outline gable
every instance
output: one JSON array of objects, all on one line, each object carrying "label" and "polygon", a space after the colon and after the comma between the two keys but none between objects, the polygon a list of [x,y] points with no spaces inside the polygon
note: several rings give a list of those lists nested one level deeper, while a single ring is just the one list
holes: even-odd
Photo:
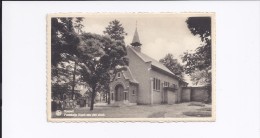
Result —
[{"label": "gable", "polygon": [[132,83],[137,83],[135,84],[139,83],[133,76],[129,67],[126,67],[126,70],[125,70],[118,72],[117,73],[111,81],[114,81],[118,79],[122,79],[130,81]]},{"label": "gable", "polygon": [[180,78],[173,73],[165,66],[163,64],[156,60],[141,52],[139,52],[135,51],[132,47],[128,46],[129,49],[134,53],[145,63],[146,63],[150,62],[151,64],[152,69],[156,71],[160,71],[158,72],[163,73],[173,77],[176,79],[181,80]]}]

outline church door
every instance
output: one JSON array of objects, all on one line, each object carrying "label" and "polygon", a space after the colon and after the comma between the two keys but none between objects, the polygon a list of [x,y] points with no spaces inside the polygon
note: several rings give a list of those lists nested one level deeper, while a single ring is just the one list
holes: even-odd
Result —
[{"label": "church door", "polygon": [[122,84],[121,86],[120,84],[116,86],[115,89],[115,93],[116,91],[115,96],[115,100],[118,101],[122,101],[124,97],[123,90],[124,90]]}]

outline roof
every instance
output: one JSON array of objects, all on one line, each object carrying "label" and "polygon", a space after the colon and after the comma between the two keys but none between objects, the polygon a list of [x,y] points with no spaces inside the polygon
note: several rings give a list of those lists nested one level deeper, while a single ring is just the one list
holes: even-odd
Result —
[{"label": "roof", "polygon": [[131,45],[136,46],[140,46],[141,45],[138,33],[137,28],[136,28],[133,39]]},{"label": "roof", "polygon": [[129,50],[130,49],[139,57],[145,62],[151,62],[152,67],[156,67],[155,68],[163,71],[166,72],[166,73],[171,75],[183,83],[187,83],[186,82],[182,80],[182,79],[177,76],[172,72],[164,65],[158,61],[141,52],[138,52],[134,50],[131,46],[128,46]]},{"label": "roof", "polygon": [[126,80],[127,78],[130,82],[135,83],[140,83],[134,79],[130,69],[129,67],[126,67],[126,70],[122,71],[123,72],[123,76],[124,76]]},{"label": "roof", "polygon": [[140,57],[144,62],[151,62],[152,65],[160,69],[163,69],[161,70],[168,72],[166,73],[171,73],[169,74],[175,75],[175,74],[171,72],[168,68],[158,61],[141,52],[139,52],[135,51],[132,47],[129,46],[129,47],[133,52],[134,50],[134,53]]}]

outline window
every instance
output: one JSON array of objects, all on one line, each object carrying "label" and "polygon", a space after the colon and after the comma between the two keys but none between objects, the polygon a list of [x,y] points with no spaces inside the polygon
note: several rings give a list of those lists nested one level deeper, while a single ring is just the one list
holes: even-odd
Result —
[{"label": "window", "polygon": [[153,89],[156,90],[160,90],[160,83],[161,85],[160,79],[154,78],[153,81],[154,79],[153,84]]},{"label": "window", "polygon": [[133,89],[132,94],[135,95],[135,90],[134,91]]},{"label": "window", "polygon": [[125,100],[127,100],[127,94],[128,93],[124,92],[125,95],[124,96]]},{"label": "window", "polygon": [[169,87],[169,82],[164,81],[164,87]]}]

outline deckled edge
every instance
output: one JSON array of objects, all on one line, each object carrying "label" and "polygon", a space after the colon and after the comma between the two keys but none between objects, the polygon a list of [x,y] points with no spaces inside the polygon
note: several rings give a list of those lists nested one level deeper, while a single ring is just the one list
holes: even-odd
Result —
[{"label": "deckled edge", "polygon": [[[47,81],[46,82],[47,89],[46,106],[47,122],[54,123],[82,123],[80,122],[93,123],[97,122],[106,123],[123,123],[132,122],[130,123],[138,122],[161,123],[167,123],[176,122],[174,123],[183,122],[216,122],[216,13],[214,12],[89,12],[85,13],[81,12],[69,12],[67,13],[51,13],[47,14],[46,18],[47,18],[46,36],[47,40],[46,45],[47,43],[47,61],[46,66],[47,64],[46,71],[47,75],[46,76]],[[54,17],[84,17],[84,15],[90,15],[93,14],[98,14],[102,15],[107,14],[115,14],[119,15],[134,14],[177,14],[190,15],[202,17],[203,16],[211,17],[211,21],[212,51],[212,105],[211,117],[195,118],[197,117],[183,118],[52,118],[51,115],[51,59],[51,18]]]}]

